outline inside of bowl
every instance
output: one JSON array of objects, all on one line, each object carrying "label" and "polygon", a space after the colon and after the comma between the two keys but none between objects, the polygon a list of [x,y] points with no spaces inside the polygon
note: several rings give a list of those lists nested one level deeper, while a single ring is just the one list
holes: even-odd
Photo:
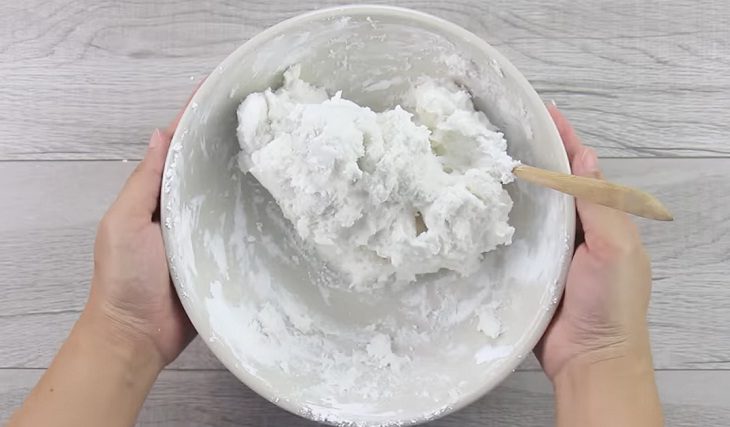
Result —
[{"label": "inside of bowl", "polygon": [[[296,18],[260,34],[230,56],[206,81],[182,119],[169,156],[163,189],[163,217],[165,237],[173,278],[184,305],[196,328],[222,362],[251,388],[286,408],[322,421],[388,423],[431,418],[478,397],[509,373],[542,333],[561,291],[567,256],[572,249],[573,207],[570,198],[519,181],[508,186],[515,205],[509,219],[516,230],[513,243],[485,255],[480,272],[466,278],[445,272],[423,277],[406,287],[390,287],[371,293],[352,292],[300,241],[266,190],[252,177],[237,169],[236,108],[247,94],[280,84],[284,69],[301,63],[303,79],[378,111],[395,106],[411,83],[424,76],[452,79],[470,90],[477,105],[505,134],[511,155],[524,163],[567,172],[564,150],[541,102],[529,85],[504,58],[463,30],[425,15],[389,8],[354,8]],[[499,330],[485,333],[479,325],[497,323]]]}]

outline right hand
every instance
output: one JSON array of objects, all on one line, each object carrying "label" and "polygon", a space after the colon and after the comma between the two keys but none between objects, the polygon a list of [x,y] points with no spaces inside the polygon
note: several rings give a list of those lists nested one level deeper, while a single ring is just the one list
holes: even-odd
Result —
[{"label": "right hand", "polygon": [[[551,382],[571,364],[591,364],[624,357],[651,362],[651,358],[646,318],[651,290],[650,262],[642,243],[636,226],[625,213],[577,199],[576,204],[580,223],[577,235],[576,249],[569,271],[563,300],[549,327],[534,351]],[[575,175],[602,179],[595,151],[582,145],[570,124],[553,105],[548,109],[560,133]]]}]

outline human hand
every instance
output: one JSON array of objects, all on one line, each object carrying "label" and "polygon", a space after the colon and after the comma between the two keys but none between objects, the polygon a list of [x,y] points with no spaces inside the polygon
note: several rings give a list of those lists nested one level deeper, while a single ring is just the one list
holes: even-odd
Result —
[{"label": "human hand", "polygon": [[[643,246],[636,226],[625,213],[577,199],[576,204],[580,222],[576,243],[576,249],[569,271],[564,295],[560,307],[535,351],[546,374],[553,382],[569,365],[578,364],[590,365],[606,360],[625,358],[639,359],[651,369],[651,358],[646,318],[650,296],[651,282],[650,262]],[[553,105],[548,109],[560,133],[575,175],[602,178],[594,150],[583,146],[570,124]]]},{"label": "human hand", "polygon": [[99,224],[94,254],[94,269],[90,295],[84,310],[51,364],[10,422],[12,426],[31,425],[79,426],[84,425],[127,426],[134,425],[145,398],[162,368],[174,360],[194,336],[195,331],[185,314],[171,284],[161,234],[158,202],[166,155],[180,115],[167,130],[153,132],[145,157],[132,174],[116,200]]},{"label": "human hand", "polygon": [[180,116],[165,130],[155,130],[150,139],[146,155],[129,178],[118,197],[99,224],[94,252],[94,270],[89,300],[84,311],[96,321],[104,324],[108,333],[116,335],[117,341],[129,342],[134,348],[149,351],[159,363],[160,369],[174,360],[182,351],[195,335],[195,331],[185,313],[172,286],[164,249],[159,218],[159,198],[164,165],[171,139]]}]

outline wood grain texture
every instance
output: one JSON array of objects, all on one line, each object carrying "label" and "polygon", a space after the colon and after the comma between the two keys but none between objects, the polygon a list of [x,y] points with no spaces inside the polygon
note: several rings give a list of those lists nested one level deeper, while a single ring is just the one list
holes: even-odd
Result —
[{"label": "wood grain texture", "polygon": [[[587,143],[604,156],[640,159],[603,161],[608,178],[652,192],[676,215],[672,224],[638,221],[653,260],[654,287],[649,317],[659,387],[669,426],[730,426],[730,336],[726,330],[730,317],[730,141],[730,96],[730,4],[724,0],[619,0],[608,2],[597,0],[453,0],[411,0],[386,3],[423,10],[462,25],[494,45],[521,70],[545,99],[555,100]],[[347,0],[303,2],[282,1],[190,0],[31,0],[0,2],[0,206],[0,401],[0,423],[17,407],[48,364],[82,309],[88,290],[96,225],[130,172],[141,155],[151,129],[167,124],[198,81],[239,45],[268,26],[308,10],[351,2]],[[139,418],[140,426],[316,426],[273,406],[247,389],[228,373],[200,340],[196,340],[158,380]],[[552,425],[552,389],[531,357],[493,393],[466,409],[429,425],[444,427]]]},{"label": "wood grain texture", "polygon": [[[92,263],[91,253],[96,224],[135,163],[85,161],[81,162],[0,162],[0,198],[5,204],[0,212],[0,281],[3,285],[4,298],[0,299],[0,368],[41,368],[46,367],[81,310],[86,296]],[[654,287],[650,317],[656,367],[660,369],[730,369],[730,339],[726,326],[729,319],[730,289],[728,283],[730,244],[730,199],[727,184],[730,179],[730,159],[616,159],[603,161],[607,176],[615,181],[645,189],[653,193],[675,213],[676,219],[673,223],[639,222],[654,263]],[[223,369],[201,342],[195,342],[173,366],[178,369]],[[521,369],[535,370],[539,368],[533,360],[528,360]]]},{"label": "wood grain texture", "polygon": [[[138,426],[215,427],[237,426],[244,427],[314,427],[319,425],[288,413],[260,397],[240,383],[231,374],[221,371],[164,371],[150,394],[138,419]],[[552,387],[541,372],[519,372],[512,375],[501,385],[488,395],[466,408],[439,420],[426,424],[430,427],[528,427],[553,425]],[[657,381],[668,427],[726,427],[730,421],[730,409],[726,401],[727,385],[730,381],[730,372],[686,371],[657,372]],[[43,370],[0,370],[0,381],[4,386],[0,391],[0,420],[7,420],[13,409],[17,407],[41,374]]]},{"label": "wood grain texture", "polygon": [[[198,80],[243,42],[266,27],[313,8],[343,4],[349,0],[303,2],[283,1],[276,2],[219,0],[197,1],[30,0],[22,2],[0,2],[0,109],[0,160],[59,159],[138,159],[151,129],[168,123]],[[545,99],[554,99],[577,124],[587,142],[605,156],[730,156],[728,111],[730,83],[730,5],[724,0],[672,1],[530,0],[456,1],[410,0],[387,3],[414,8],[451,20],[478,34],[503,52],[532,82]]]}]

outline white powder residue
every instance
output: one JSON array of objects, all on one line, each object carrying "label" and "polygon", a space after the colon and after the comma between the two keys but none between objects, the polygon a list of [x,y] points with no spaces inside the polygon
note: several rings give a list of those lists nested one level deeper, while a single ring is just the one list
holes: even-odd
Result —
[{"label": "white powder residue", "polygon": [[502,331],[502,324],[497,315],[497,307],[496,303],[492,302],[493,303],[485,304],[477,310],[478,324],[477,329],[486,335],[491,338],[497,338]]},{"label": "white powder residue", "polygon": [[380,333],[373,336],[369,343],[366,345],[366,350],[371,359],[378,361],[376,362],[379,368],[389,367],[397,371],[400,369],[400,366],[407,358],[397,356],[393,353],[391,337],[388,335]]},{"label": "white powder residue", "polygon": [[450,82],[425,79],[414,86],[402,102],[412,113],[400,107],[378,113],[342,98],[339,92],[330,98],[324,89],[313,86],[299,79],[299,68],[294,66],[285,73],[283,86],[277,90],[250,94],[238,109],[238,136],[242,151],[238,161],[241,169],[254,175],[277,201],[285,217],[291,221],[302,240],[310,242],[331,266],[348,277],[353,288],[363,291],[379,287],[389,282],[411,282],[419,275],[448,269],[465,276],[475,272],[484,253],[511,242],[514,229],[507,223],[512,201],[502,185],[513,180],[512,169],[517,163],[506,154],[506,141],[482,113],[475,110],[468,92]]},{"label": "white powder residue", "polygon": [[219,235],[212,235],[207,229],[203,235],[203,242],[210,252],[220,272],[227,278],[229,277],[229,273],[227,257],[223,237]]},{"label": "white powder residue", "polygon": [[[512,159],[505,154],[506,141],[474,104],[508,135],[513,155],[539,165],[547,137],[535,144],[532,127],[546,135],[538,117],[529,112],[533,102],[514,85],[509,64],[500,60],[485,64],[440,35],[394,23],[333,17],[326,22],[279,35],[250,52],[230,58],[226,66],[213,73],[184,117],[171,147],[162,187],[162,221],[170,270],[182,303],[209,347],[227,367],[253,389],[292,412],[337,426],[409,425],[439,417],[483,389],[516,354],[528,351],[523,336],[557,304],[561,288],[559,270],[572,253],[567,231],[574,228],[564,217],[575,210],[566,198],[519,182],[509,187],[517,209],[501,187],[511,180]],[[295,66],[287,72],[282,86],[245,97],[253,86],[299,61],[308,64],[300,77]],[[239,148],[231,146],[231,112],[239,105]],[[374,23],[383,31],[365,39],[358,29]],[[346,97],[373,108],[374,112],[339,96],[336,89],[344,89]],[[426,70],[440,80],[423,79],[418,70]],[[543,296],[545,283],[554,289]],[[323,84],[327,91],[304,82]]]},{"label": "white powder residue", "polygon": [[476,363],[480,365],[486,363],[501,359],[508,356],[513,350],[513,346],[500,346],[486,345],[475,354],[475,359]]},{"label": "white powder residue", "polygon": [[[402,107],[378,113],[303,82],[296,66],[286,72],[282,88],[252,94],[240,105],[238,135],[242,151],[237,160],[241,172],[250,172],[277,201],[267,200],[257,186],[249,196],[268,223],[245,221],[242,189],[236,188],[233,232],[228,239],[254,293],[234,308],[214,308],[218,328],[240,329],[233,317],[246,325],[246,342],[256,348],[255,362],[288,375],[296,374],[313,380],[301,390],[301,396],[328,396],[329,416],[352,409],[347,406],[352,397],[365,404],[396,396],[405,378],[413,376],[415,355],[428,353],[429,346],[440,345],[454,360],[469,357],[469,348],[448,342],[433,343],[434,331],[448,331],[468,321],[495,345],[503,329],[497,314],[499,296],[492,283],[460,279],[482,265],[482,254],[502,244],[509,244],[514,230],[506,221],[513,202],[502,185],[512,180],[511,170],[516,163],[506,154],[506,140],[472,104],[469,94],[454,84],[424,79],[402,96]],[[277,287],[260,273],[254,252],[245,257],[243,247],[254,244],[282,266],[306,265],[307,276],[327,306],[313,311],[298,292]],[[400,322],[388,313],[367,323],[338,323],[331,320],[341,316],[342,292],[349,293],[357,301],[358,309],[378,310],[376,290],[388,284],[399,304]],[[438,272],[423,283],[408,285],[417,275]],[[458,388],[449,389],[444,405],[456,400]],[[450,384],[451,378],[434,376],[429,383]],[[457,297],[456,288],[472,296],[466,300]],[[417,215],[426,227],[418,230]]]}]

